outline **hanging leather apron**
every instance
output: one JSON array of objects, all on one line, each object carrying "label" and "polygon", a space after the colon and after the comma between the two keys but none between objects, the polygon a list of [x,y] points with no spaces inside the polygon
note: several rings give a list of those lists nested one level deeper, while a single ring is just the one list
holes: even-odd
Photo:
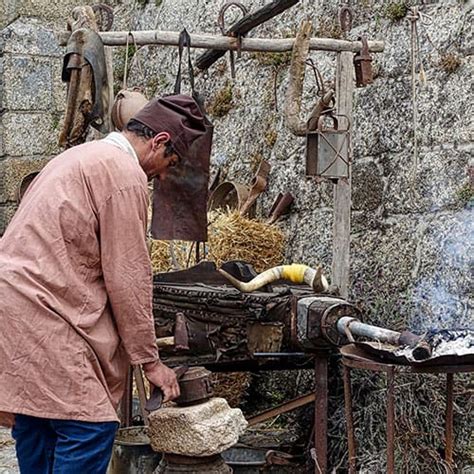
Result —
[{"label": "hanging leather apron", "polygon": [[88,28],[82,28],[73,32],[68,41],[65,55],[63,61],[62,80],[68,83],[67,104],[65,120],[60,136],[60,146],[70,147],[84,142],[89,125],[103,133],[108,133],[105,114],[109,106],[108,100],[109,88],[107,79],[104,46],[98,33]]},{"label": "hanging leather apron", "polygon": [[210,160],[213,132],[213,125],[206,116],[203,104],[194,87],[194,78],[190,54],[190,37],[185,29],[180,33],[179,46],[179,65],[174,90],[175,94],[181,94],[181,66],[184,46],[187,46],[188,58],[188,69],[193,98],[196,100],[205,118],[206,133],[192,143],[188,155],[183,157],[180,165],[175,168],[169,169],[164,180],[154,179],[153,208],[151,231],[153,238],[161,240],[178,240],[202,242],[207,241],[207,207]]}]

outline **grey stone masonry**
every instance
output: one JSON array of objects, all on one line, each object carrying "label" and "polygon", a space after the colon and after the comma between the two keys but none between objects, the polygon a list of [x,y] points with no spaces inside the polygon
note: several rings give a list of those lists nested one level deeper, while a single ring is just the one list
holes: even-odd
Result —
[{"label": "grey stone masonry", "polygon": [[65,106],[65,86],[61,81],[60,73],[62,65],[63,48],[59,47],[53,27],[37,18],[20,17],[0,30],[0,144],[2,192],[0,194],[0,235],[4,230],[17,206],[17,192],[23,177],[33,171],[39,171],[49,158],[59,151],[57,142],[62,116]]}]

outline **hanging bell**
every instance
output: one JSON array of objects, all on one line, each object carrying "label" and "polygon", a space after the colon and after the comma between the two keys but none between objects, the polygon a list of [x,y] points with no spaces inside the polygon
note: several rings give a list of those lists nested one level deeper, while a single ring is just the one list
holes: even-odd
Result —
[{"label": "hanging bell", "polygon": [[361,51],[355,54],[353,60],[355,69],[356,77],[356,87],[364,87],[369,84],[373,83],[372,59],[369,53],[367,38],[366,35],[358,38],[362,43],[362,47]]},{"label": "hanging bell", "polygon": [[[350,129],[349,119],[343,115],[322,115],[318,121],[317,129],[313,131],[308,131],[306,137],[306,175],[332,179],[346,178],[349,177],[349,153]],[[345,117],[347,124],[347,128],[342,128],[339,124],[337,117]],[[333,122],[332,127],[325,126],[324,122],[331,119]]]}]

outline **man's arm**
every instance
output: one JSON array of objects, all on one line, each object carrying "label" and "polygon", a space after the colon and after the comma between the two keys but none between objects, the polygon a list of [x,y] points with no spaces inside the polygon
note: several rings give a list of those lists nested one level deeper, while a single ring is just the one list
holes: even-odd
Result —
[{"label": "man's arm", "polygon": [[148,363],[159,359],[152,314],[152,280],[151,267],[146,245],[145,233],[147,197],[143,189],[137,185],[120,190],[108,197],[99,210],[101,257],[102,270],[109,301],[118,331],[130,360],[133,365]]},{"label": "man's arm", "polygon": [[109,300],[118,331],[132,365],[144,364],[145,374],[152,384],[159,386],[164,392],[165,400],[175,398],[179,395],[179,390],[174,372],[163,364],[159,359],[152,313],[152,277],[151,266],[145,238],[148,200],[146,193],[140,186],[130,186],[111,195],[101,207],[99,211],[102,270]]}]

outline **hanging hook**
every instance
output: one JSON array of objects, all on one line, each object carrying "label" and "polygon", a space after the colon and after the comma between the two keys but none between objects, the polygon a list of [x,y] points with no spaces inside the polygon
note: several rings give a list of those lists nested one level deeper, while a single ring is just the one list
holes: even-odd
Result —
[{"label": "hanging hook", "polygon": [[[241,45],[242,35],[238,34],[228,33],[225,27],[225,14],[230,7],[235,7],[239,8],[244,16],[248,15],[248,10],[244,5],[239,2],[235,1],[230,1],[222,6],[219,12],[218,17],[218,25],[223,35],[237,37],[237,42],[238,46],[237,51],[237,57],[240,58],[241,56]],[[235,67],[234,52],[230,49],[230,61],[231,75],[232,79],[235,79]]]}]

